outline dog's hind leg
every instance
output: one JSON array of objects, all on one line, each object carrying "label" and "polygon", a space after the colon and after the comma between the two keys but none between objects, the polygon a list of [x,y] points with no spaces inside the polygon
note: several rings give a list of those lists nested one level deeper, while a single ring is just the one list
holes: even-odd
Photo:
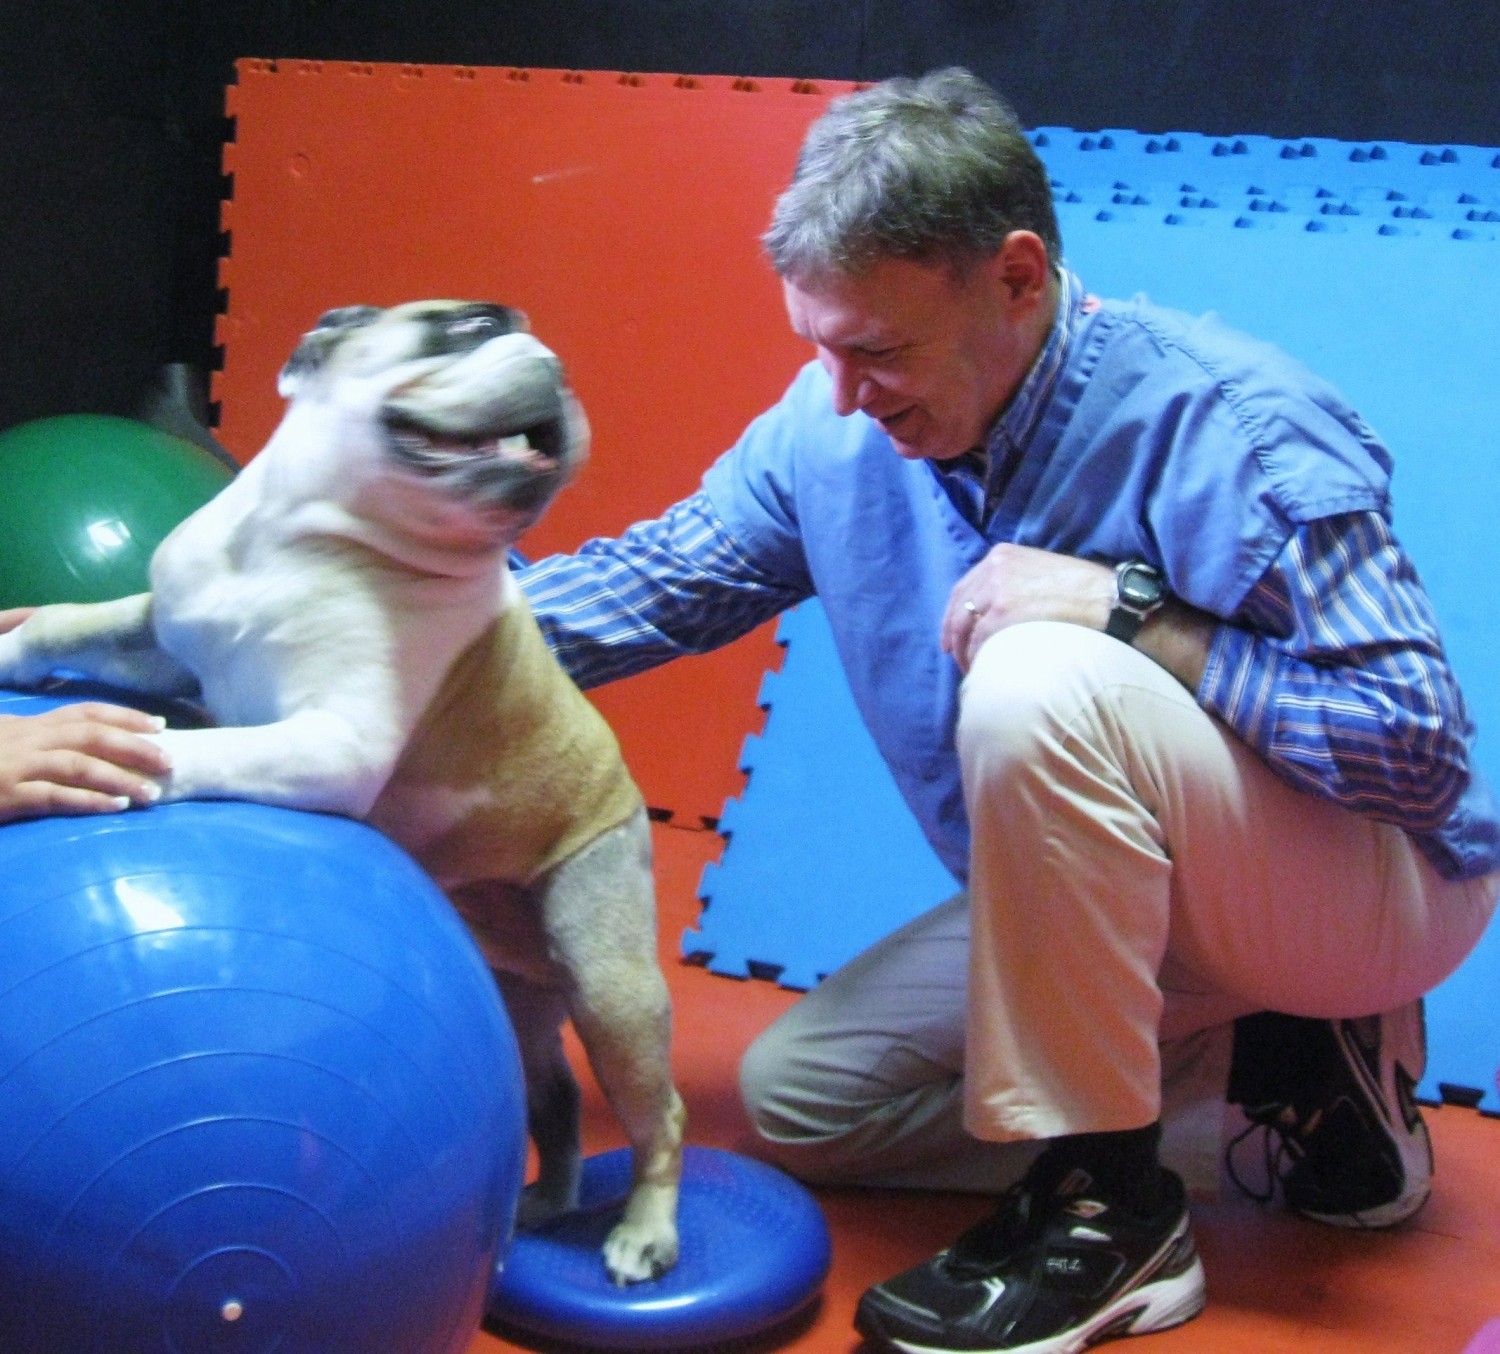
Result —
[{"label": "dog's hind leg", "polygon": [[658,963],[654,895],[651,874],[649,825],[643,810],[554,869],[538,889],[550,956],[561,972],[568,1008],[602,1091],[629,1139],[633,1153],[632,1187],[622,1219],[605,1241],[605,1262],[614,1280],[620,1284],[658,1277],[675,1263],[678,1251],[676,1214],[681,1172],[685,1110],[670,1077],[670,998]]},{"label": "dog's hind leg", "polygon": [[537,1152],[539,1171],[536,1179],[525,1188],[516,1220],[521,1228],[533,1228],[577,1206],[581,1167],[579,1125],[580,1091],[563,1049],[560,1027],[567,1014],[561,993],[520,975],[498,969],[494,971],[518,1040],[526,1086],[528,1130]]}]

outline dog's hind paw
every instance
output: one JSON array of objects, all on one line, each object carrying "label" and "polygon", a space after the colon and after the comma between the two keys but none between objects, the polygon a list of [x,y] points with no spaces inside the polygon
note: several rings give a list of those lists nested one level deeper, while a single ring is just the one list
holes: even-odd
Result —
[{"label": "dog's hind paw", "polygon": [[526,1231],[535,1230],[571,1211],[577,1205],[573,1199],[558,1199],[550,1192],[539,1189],[535,1182],[524,1189],[517,1207],[516,1224],[519,1230]]},{"label": "dog's hind paw", "polygon": [[623,1220],[608,1234],[603,1249],[604,1262],[614,1283],[619,1286],[658,1279],[674,1266],[678,1257],[678,1237],[675,1227],[650,1230]]}]

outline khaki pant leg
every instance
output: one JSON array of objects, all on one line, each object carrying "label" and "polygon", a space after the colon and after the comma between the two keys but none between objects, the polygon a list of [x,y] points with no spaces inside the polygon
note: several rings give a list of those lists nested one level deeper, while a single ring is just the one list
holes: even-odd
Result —
[{"label": "khaki pant leg", "polygon": [[1494,907],[1496,879],[1455,883],[1441,880],[1405,833],[1291,788],[1159,666],[1127,646],[1081,627],[1037,622],[1005,630],[984,644],[964,685],[958,742],[974,839],[965,1122],[975,1136],[996,1141],[1135,1127],[1160,1117],[1162,1068],[1158,1042],[1179,1041],[1258,1008],[1322,1017],[1370,1014],[1403,1005],[1440,982],[1469,953]]}]

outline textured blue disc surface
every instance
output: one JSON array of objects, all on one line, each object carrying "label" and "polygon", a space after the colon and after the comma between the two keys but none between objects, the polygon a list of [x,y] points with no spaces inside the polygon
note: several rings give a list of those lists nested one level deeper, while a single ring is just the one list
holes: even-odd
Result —
[{"label": "textured blue disc surface", "polygon": [[493,1322],[527,1335],[598,1348],[644,1350],[691,1349],[755,1334],[791,1316],[815,1295],[828,1271],[832,1248],[821,1208],[806,1189],[777,1169],[734,1153],[711,1148],[687,1147],[678,1222],[682,1250],[676,1267],[656,1282],[620,1287],[611,1284],[600,1254],[605,1236],[619,1218],[630,1177],[630,1151],[621,1149],[585,1161],[580,1210],[537,1231],[518,1234],[491,1290],[486,1314]]}]

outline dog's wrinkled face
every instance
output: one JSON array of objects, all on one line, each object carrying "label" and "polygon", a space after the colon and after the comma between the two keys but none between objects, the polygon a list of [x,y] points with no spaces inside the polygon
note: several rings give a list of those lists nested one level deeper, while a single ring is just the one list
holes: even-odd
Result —
[{"label": "dog's wrinkled face", "polygon": [[301,341],[281,373],[279,388],[288,399],[315,398],[369,400],[394,466],[479,509],[500,509],[534,518],[573,474],[586,453],[587,430],[580,408],[565,385],[562,369],[554,355],[528,333],[524,315],[497,304],[455,301],[424,301],[391,307],[351,306],[327,312]]}]

